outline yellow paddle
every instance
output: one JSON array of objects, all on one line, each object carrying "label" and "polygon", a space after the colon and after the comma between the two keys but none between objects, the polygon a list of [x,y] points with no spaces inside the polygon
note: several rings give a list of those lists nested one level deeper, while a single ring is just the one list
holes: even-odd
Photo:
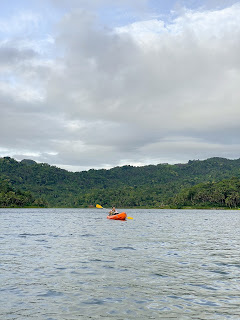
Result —
[{"label": "yellow paddle", "polygon": [[[96,208],[103,209],[104,209],[101,205],[97,204],[96,203]],[[134,219],[131,217],[126,217],[129,219]]]}]

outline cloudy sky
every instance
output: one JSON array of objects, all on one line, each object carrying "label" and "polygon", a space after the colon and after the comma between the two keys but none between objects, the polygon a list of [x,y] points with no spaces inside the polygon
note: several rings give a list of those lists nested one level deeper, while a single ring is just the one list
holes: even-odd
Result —
[{"label": "cloudy sky", "polygon": [[44,162],[73,171],[114,167],[127,164],[138,165],[165,163],[181,163],[196,159],[204,159],[216,156],[233,159],[240,158],[240,1],[228,0],[190,0],[186,1],[158,0],[1,0],[0,5],[0,157],[10,156],[18,160],[29,158],[39,162]]}]

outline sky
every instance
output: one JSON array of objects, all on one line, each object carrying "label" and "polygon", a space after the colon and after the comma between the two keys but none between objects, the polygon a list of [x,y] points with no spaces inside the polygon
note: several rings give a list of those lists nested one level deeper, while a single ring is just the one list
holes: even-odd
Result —
[{"label": "sky", "polygon": [[240,159],[240,1],[222,0],[196,1],[130,0],[1,0],[0,5],[0,157],[10,156],[17,160],[32,159],[72,171],[108,168],[125,165],[138,166],[163,163],[185,163],[189,160],[206,159],[212,157]]}]

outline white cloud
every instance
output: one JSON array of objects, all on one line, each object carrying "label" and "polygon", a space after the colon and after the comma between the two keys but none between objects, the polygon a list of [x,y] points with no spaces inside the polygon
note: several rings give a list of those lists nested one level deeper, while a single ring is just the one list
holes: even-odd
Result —
[{"label": "white cloud", "polygon": [[[95,15],[79,9],[67,14],[58,25],[56,40],[51,34],[50,41],[55,53],[50,59],[43,54],[30,42],[28,48],[11,47],[17,60],[0,53],[0,62],[6,68],[5,58],[9,60],[5,76],[0,81],[0,101],[3,110],[0,131],[0,135],[5,134],[0,146],[5,150],[25,150],[24,154],[34,152],[36,160],[64,166],[70,168],[108,167],[123,164],[143,164],[163,162],[180,162],[195,158],[201,159],[211,156],[239,157],[239,146],[235,138],[239,136],[240,104],[239,84],[240,80],[240,42],[240,5],[236,5],[220,10],[202,11],[184,10],[181,16],[175,17],[169,22],[158,20],[141,21],[116,29],[107,28],[100,24]],[[31,48],[36,55],[22,55]]]}]

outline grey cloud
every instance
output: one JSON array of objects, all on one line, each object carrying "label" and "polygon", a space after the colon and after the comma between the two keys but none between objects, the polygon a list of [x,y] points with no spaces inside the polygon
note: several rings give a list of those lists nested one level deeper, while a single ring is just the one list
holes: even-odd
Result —
[{"label": "grey cloud", "polygon": [[42,114],[30,114],[14,111],[16,112],[7,112],[1,117],[0,124],[0,146],[5,148],[25,150],[31,150],[35,152],[43,152],[47,150],[54,150],[54,145],[53,140],[57,137],[60,139],[64,139],[64,134],[62,133],[62,129],[58,121],[56,124],[56,118],[51,118],[46,115]]},{"label": "grey cloud", "polygon": [[[216,90],[224,87],[226,91],[230,90],[228,78],[231,82],[231,68],[236,55],[234,42],[221,53],[222,41],[216,41],[214,46],[207,43],[199,43],[196,37],[189,39],[186,35],[159,39],[162,43],[157,50],[150,47],[145,51],[138,47],[128,34],[119,35],[92,27],[92,22],[81,14],[73,14],[68,21],[64,21],[64,31],[60,41],[68,46],[68,52],[65,62],[66,69],[62,78],[56,79],[57,88],[63,87],[68,88],[64,103],[68,108],[67,115],[81,115],[100,118],[102,117],[109,120],[126,122],[135,120],[135,112],[138,112],[138,123],[143,123],[148,119],[147,125],[157,125],[155,116],[162,112],[167,116],[168,120],[191,113],[194,108],[203,108],[216,98]],[[239,67],[235,64],[234,68]],[[126,111],[128,116],[126,120]]]},{"label": "grey cloud", "polygon": [[[65,61],[66,71],[63,78],[57,80],[57,88],[65,87],[68,93],[62,102],[62,110],[71,118],[99,119],[122,124],[124,129],[132,143],[137,151],[137,137],[141,137],[144,145],[151,143],[151,139],[161,139],[165,130],[180,134],[188,129],[189,135],[202,137],[198,132],[206,130],[214,122],[218,122],[218,126],[213,125],[214,136],[218,135],[224,122],[226,127],[230,128],[233,118],[239,119],[239,112],[236,104],[239,99],[235,85],[237,77],[238,63],[236,56],[239,49],[236,41],[239,35],[239,29],[232,37],[229,29],[219,38],[199,38],[197,31],[189,34],[183,30],[181,34],[164,35],[156,39],[158,47],[151,47],[151,43],[145,48],[139,47],[129,33],[117,34],[97,27],[93,18],[84,16],[80,11],[68,17],[63,23],[64,31],[58,43],[67,45],[68,49]],[[127,139],[119,131],[118,138],[112,139],[112,147],[116,143],[123,145]],[[232,99],[232,93],[237,97],[230,111],[225,104],[225,100]],[[137,133],[144,131],[149,133],[145,139]],[[224,50],[222,50],[223,41],[231,36]],[[103,144],[109,140],[103,132]],[[211,141],[211,131],[208,137]]]},{"label": "grey cloud", "polygon": [[28,49],[22,49],[22,50],[4,45],[5,46],[0,46],[0,64],[8,64],[17,63],[17,62],[26,60],[31,59],[37,56],[36,52],[34,50]]},{"label": "grey cloud", "polygon": [[146,7],[149,1],[147,0],[114,0],[116,1],[108,0],[90,0],[92,1],[86,0],[49,0],[50,2],[56,6],[60,6],[68,8],[79,8],[92,9],[101,7],[105,5],[106,6],[113,6],[111,7],[118,6],[126,6],[136,8],[141,8]]},{"label": "grey cloud", "polygon": [[[238,143],[240,112],[239,106],[240,96],[238,87],[240,70],[239,57],[240,51],[239,40],[240,32],[238,15],[240,7],[236,6],[226,13],[208,12],[188,12],[168,25],[161,24],[162,32],[156,33],[148,31],[141,23],[127,27],[123,31],[104,28],[94,15],[78,9],[68,14],[58,25],[58,36],[56,40],[56,50],[62,54],[54,61],[54,66],[45,70],[39,77],[39,82],[44,93],[42,101],[27,104],[22,101],[5,96],[0,102],[5,105],[0,132],[1,136],[7,132],[1,142],[4,148],[31,150],[41,153],[37,160],[60,165],[69,165],[79,167],[105,167],[129,163],[143,164],[165,162],[182,162],[196,158],[202,159],[211,156],[239,157],[239,147]],[[38,78],[38,71],[29,65],[22,72],[25,80],[25,72],[31,71],[34,75],[28,79]]]}]

